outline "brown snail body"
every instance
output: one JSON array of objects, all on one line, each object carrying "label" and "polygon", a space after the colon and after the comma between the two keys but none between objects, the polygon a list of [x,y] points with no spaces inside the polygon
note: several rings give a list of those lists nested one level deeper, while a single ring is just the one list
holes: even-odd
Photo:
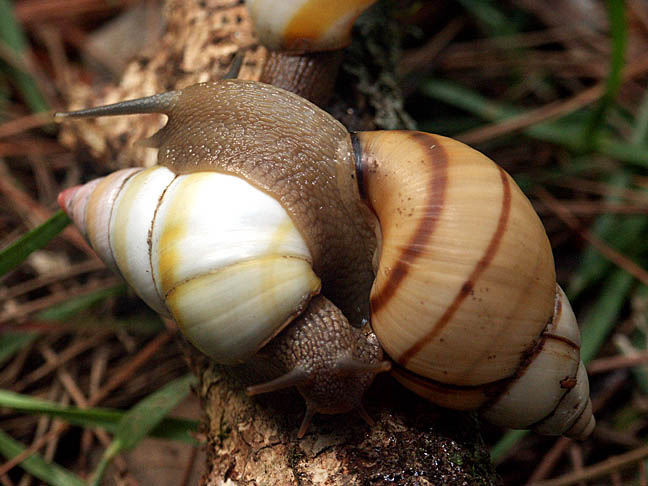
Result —
[{"label": "brown snail body", "polygon": [[[462,409],[478,409],[495,422],[518,427],[534,426],[542,432],[586,437],[593,427],[587,381],[578,356],[578,330],[563,293],[557,289],[550,246],[537,214],[509,176],[486,157],[452,139],[418,132],[368,132],[351,135],[332,117],[298,96],[264,84],[229,79],[110,106],[76,112],[71,116],[97,116],[161,111],[169,116],[168,124],[149,141],[158,148],[159,177],[164,181],[150,201],[176,197],[177,187],[199,178],[233,177],[277,203],[274,213],[285,211],[292,230],[271,229],[271,253],[244,254],[232,267],[244,273],[263,267],[263,275],[278,289],[286,280],[295,293],[285,310],[277,301],[279,292],[263,289],[248,298],[265,309],[281,308],[268,329],[254,342],[245,337],[239,362],[265,345],[292,320],[339,326],[361,327],[369,318],[382,347],[393,360],[395,376],[409,387],[441,405]],[[208,325],[188,323],[199,315],[220,315],[222,311],[193,312],[205,287],[195,285],[190,293],[175,288],[192,280],[179,270],[162,271],[184,263],[179,256],[170,263],[163,259],[179,250],[164,250],[165,234],[190,234],[175,215],[172,223],[155,222],[168,214],[165,201],[151,204],[149,250],[153,280],[151,295],[160,297],[157,307],[176,318],[190,340],[210,356],[223,356]],[[364,335],[337,345],[339,356],[326,366],[330,373],[345,377],[359,372],[364,378],[346,380],[360,391],[332,391],[327,403],[334,404],[345,394],[355,397],[343,406],[326,405],[327,377],[316,390],[307,387],[321,371],[303,362],[271,386],[252,389],[252,393],[297,385],[309,404],[307,419],[315,412],[337,412],[359,407],[359,399],[374,374],[387,368],[372,345],[373,335]],[[78,225],[89,228],[97,226],[87,216],[104,198],[93,198],[95,187],[63,193],[60,201]],[[551,383],[549,397],[541,398],[543,390],[527,393],[533,401],[545,400],[526,419],[518,385],[536,377]],[[129,242],[108,234],[104,259],[115,259],[115,247],[129,248]],[[234,270],[209,267],[199,279],[211,282],[227,274],[237,282]],[[137,196],[118,196],[108,200],[110,214],[126,213],[121,202]],[[314,346],[324,336],[336,342],[335,334],[317,332],[317,338],[300,337],[298,346]],[[219,282],[216,287],[229,299],[229,288],[248,290],[244,285]],[[246,317],[243,303],[241,316],[226,319],[226,326],[258,319]],[[119,188],[149,183],[128,182],[142,176],[128,174]],[[285,277],[275,278],[285,265],[296,270]],[[116,265],[128,281],[134,270]],[[84,230],[97,249],[93,229]],[[192,302],[180,306],[180,293]],[[290,244],[284,242],[286,231],[291,232]],[[228,338],[234,327],[223,333]]]}]

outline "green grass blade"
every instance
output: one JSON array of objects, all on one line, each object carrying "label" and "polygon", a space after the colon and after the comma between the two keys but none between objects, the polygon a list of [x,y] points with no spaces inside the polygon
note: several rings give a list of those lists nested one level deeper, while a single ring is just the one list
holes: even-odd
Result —
[{"label": "green grass blade", "polygon": [[124,283],[117,286],[96,291],[91,298],[84,303],[82,297],[88,296],[78,296],[80,302],[64,303],[36,314],[35,320],[55,326],[57,322],[64,322],[67,328],[114,330],[112,331],[123,330],[139,336],[155,336],[166,329],[161,317],[148,309],[142,309],[142,312],[125,318],[118,318],[107,315],[90,314],[83,311],[88,307],[91,313],[91,307],[103,301],[101,299],[122,295],[128,287]]},{"label": "green grass blade", "polygon": [[[11,4],[8,0],[0,0],[0,41],[14,51],[21,60],[27,47],[27,41],[21,27],[14,16]],[[46,100],[32,76],[28,73],[14,66],[10,66],[5,63],[0,63],[0,66],[6,71],[20,91],[25,101],[33,112],[49,111],[49,106]]]},{"label": "green grass blade", "polygon": [[[644,395],[648,395],[648,367],[644,366],[633,366],[631,369],[636,384]],[[634,348],[644,351],[646,350],[647,338],[645,330],[642,327],[638,326],[631,338],[631,343]],[[633,299],[636,298],[641,302],[646,302],[648,298],[648,286],[640,285],[636,292],[634,294]],[[616,343],[618,352],[623,353],[622,346]]]},{"label": "green grass blade", "polygon": [[30,332],[9,332],[7,333],[0,334],[0,366],[1,366],[16,353],[33,342],[38,336],[38,334]]},{"label": "green grass blade", "polygon": [[[471,90],[454,83],[442,80],[428,80],[419,87],[422,93],[432,98],[462,109],[489,121],[501,121],[511,117],[519,116],[524,112],[520,109],[491,101]],[[558,121],[539,123],[523,129],[523,133],[531,137],[561,145],[571,150],[579,151],[582,147],[579,137],[583,132],[580,124],[576,126],[566,123],[562,119],[562,123]]]},{"label": "green grass blade", "polygon": [[[645,231],[648,220],[642,216],[621,217],[615,214],[608,214],[599,215],[591,228],[591,233],[621,252],[626,251],[641,235]],[[580,262],[577,268],[573,273],[567,288],[567,294],[571,301],[575,299],[590,285],[605,278],[608,270],[612,267],[612,263],[593,247],[588,245],[579,258]],[[607,182],[610,186],[621,189],[630,185],[632,175],[624,171],[617,171],[610,176]],[[620,200],[618,195],[610,194],[603,199],[607,202],[615,202]]]},{"label": "green grass blade", "polygon": [[[82,409],[74,406],[66,406],[53,402],[5,390],[0,390],[0,406],[22,413],[46,415],[51,417],[58,418],[73,425],[89,428],[103,428],[113,434],[117,432],[120,423],[126,413],[120,410],[101,408]],[[151,430],[149,435],[157,438],[174,440],[194,445],[198,443],[191,435],[192,432],[196,432],[198,428],[198,422],[193,420],[174,418],[165,418],[155,427]]]},{"label": "green grass blade", "polygon": [[503,459],[506,454],[523,438],[531,432],[528,430],[508,430],[502,437],[491,449],[490,453],[492,461],[496,463]]},{"label": "green grass blade", "polygon": [[479,94],[471,90],[449,81],[432,79],[429,79],[422,83],[420,87],[422,93],[429,97],[459,108],[476,115],[485,120],[494,121],[503,119],[518,114],[512,109],[508,110],[494,102],[488,100]]},{"label": "green grass blade", "polygon": [[187,395],[194,380],[193,375],[186,375],[169,383],[139,402],[125,414],[120,422],[112,443],[106,449],[98,466],[93,475],[93,484],[99,485],[108,463],[119,453],[133,448],[138,443],[155,427],[163,420],[164,416],[179,404]]},{"label": "green grass blade", "polygon": [[[35,453],[19,464],[24,470],[48,484],[52,486],[84,486],[87,484],[78,476],[57,464],[45,461],[39,453]],[[22,453],[26,448],[0,429],[0,453],[8,459],[10,459]]]},{"label": "green grass blade", "polygon": [[[36,319],[42,321],[54,322],[57,321],[72,324],[71,319],[82,311],[107,298],[122,294],[126,291],[126,284],[121,284],[105,289],[101,289],[86,295],[74,297],[60,304],[51,307],[37,314]],[[24,332],[18,330],[14,331],[4,332],[0,334],[0,366],[19,351],[30,344],[39,337],[40,333],[34,332]],[[136,332],[150,331],[152,334],[154,328],[151,322],[145,322],[143,327],[140,320],[137,324]],[[119,322],[116,322],[115,327],[119,326]],[[129,326],[135,328],[135,323]],[[157,329],[161,328],[158,324]],[[78,320],[81,321],[81,315]]]},{"label": "green grass blade", "polygon": [[63,230],[71,221],[61,209],[48,220],[19,239],[4,249],[0,251],[0,277],[23,262],[32,252],[43,247],[53,238]]},{"label": "green grass blade", "polygon": [[[522,114],[523,110],[493,102],[472,91],[454,83],[438,80],[428,80],[420,85],[420,89],[423,94],[431,98],[465,110],[489,121],[498,121]],[[582,142],[582,120],[572,120],[573,116],[568,116],[558,120],[540,123],[530,126],[522,130],[524,134],[533,138],[559,145],[576,152],[582,152],[585,148]],[[648,148],[631,144],[617,139],[604,132],[599,137],[596,144],[592,149],[604,155],[635,165],[644,169],[648,167]]]},{"label": "green grass blade", "polygon": [[475,18],[490,35],[499,36],[514,34],[517,30],[508,17],[496,7],[497,3],[488,1],[478,0],[459,0],[459,2],[470,15]]},{"label": "green grass blade", "polygon": [[188,374],[167,384],[139,402],[124,416],[115,435],[115,440],[120,442],[120,450],[128,450],[132,448],[142,439],[174,408],[185,398],[190,391],[190,386],[195,380],[194,375]]},{"label": "green grass blade", "polygon": [[[648,219],[643,216],[634,215],[623,218],[615,215],[603,215],[599,217],[609,216],[611,218],[597,219],[594,229],[595,234],[602,227],[603,239],[612,247],[623,253],[627,253],[645,234],[648,227]],[[568,295],[570,299],[575,299],[582,291],[600,281],[607,280],[609,270],[613,267],[613,263],[598,251],[589,245],[582,253],[581,262],[574,276],[570,282]]]},{"label": "green grass blade", "polygon": [[611,158],[624,162],[635,165],[640,168],[645,170],[648,166],[648,146],[644,145],[639,146],[625,142],[621,142],[609,136],[601,135],[597,142],[597,146],[593,148],[598,152]]},{"label": "green grass blade", "polygon": [[581,358],[586,364],[597,355],[602,345],[614,328],[623,305],[627,299],[632,287],[633,277],[621,269],[615,269],[607,280],[598,297],[594,302],[581,324]]},{"label": "green grass blade", "polygon": [[[576,299],[581,292],[591,283],[598,278],[603,278],[606,267],[609,265],[609,260],[605,258],[594,248],[589,244],[586,249],[580,254],[578,268],[573,272],[568,286],[566,292],[570,300]],[[619,221],[616,214],[603,214],[598,216],[591,228],[592,234],[606,241],[614,235],[615,224]],[[607,181],[611,186],[621,188],[626,187],[630,184],[631,180],[630,174],[623,172],[615,172]],[[615,202],[619,200],[619,197],[615,195],[608,195],[605,199],[606,202]]]},{"label": "green grass blade", "polygon": [[596,146],[596,140],[603,124],[608,110],[612,105],[620,88],[622,81],[622,72],[625,61],[625,55],[627,43],[627,22],[625,12],[624,0],[606,0],[610,27],[610,33],[612,48],[609,73],[606,83],[606,89],[597,106],[592,113],[584,132],[584,142],[586,147],[592,147]]},{"label": "green grass blade", "polygon": [[638,109],[636,120],[632,135],[632,143],[641,146],[643,143],[644,147],[648,142],[648,89],[644,95]]}]

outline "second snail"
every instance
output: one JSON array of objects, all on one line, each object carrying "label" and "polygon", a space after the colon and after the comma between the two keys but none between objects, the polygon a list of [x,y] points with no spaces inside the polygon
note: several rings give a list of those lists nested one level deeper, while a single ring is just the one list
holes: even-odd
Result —
[{"label": "second snail", "polygon": [[104,261],[122,276],[153,309],[176,320],[183,333],[199,349],[220,363],[237,364],[258,352],[270,354],[284,371],[282,377],[249,389],[251,395],[295,385],[306,400],[307,413],[298,434],[303,437],[313,414],[361,410],[361,398],[376,373],[388,370],[403,384],[436,404],[462,410],[478,410],[492,423],[584,439],[594,428],[587,375],[579,356],[580,334],[568,300],[557,285],[551,249],[543,227],[531,204],[508,174],[482,154],[452,139],[420,132],[395,131],[350,133],[333,117],[301,97],[266,84],[237,80],[224,80],[107,106],[61,115],[57,118],[160,112],[169,115],[168,124],[147,142],[158,149],[158,165],[148,169],[127,169],[63,192],[58,200]]}]

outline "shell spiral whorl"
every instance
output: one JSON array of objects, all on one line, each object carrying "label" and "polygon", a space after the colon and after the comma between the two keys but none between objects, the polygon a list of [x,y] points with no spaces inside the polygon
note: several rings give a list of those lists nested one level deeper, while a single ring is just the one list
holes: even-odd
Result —
[{"label": "shell spiral whorl", "polygon": [[[560,386],[572,378],[579,384],[577,408],[551,432],[585,436],[593,429],[586,374],[579,373],[578,330],[573,316],[552,332],[555,301],[570,305],[556,284],[552,253],[544,228],[530,203],[507,173],[482,154],[452,139],[420,132],[367,132],[353,135],[358,177],[365,200],[378,217],[382,234],[379,262],[371,294],[372,326],[385,351],[396,363],[392,374],[407,386],[436,403],[450,408],[482,411],[491,421],[522,429],[536,424],[546,432],[553,427],[541,425],[546,418],[553,415],[567,389]],[[568,431],[581,415],[586,424]],[[526,400],[511,395],[519,394],[522,382]],[[541,383],[539,387],[538,393],[529,391]]]}]

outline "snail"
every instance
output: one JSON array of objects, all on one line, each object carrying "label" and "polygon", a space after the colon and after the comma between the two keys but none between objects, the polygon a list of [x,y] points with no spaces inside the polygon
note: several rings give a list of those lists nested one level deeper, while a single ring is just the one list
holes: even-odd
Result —
[{"label": "snail", "polygon": [[279,2],[268,0],[245,0],[258,38],[262,44],[270,50],[270,54],[264,66],[260,81],[294,92],[320,106],[326,103],[332,92],[342,58],[341,50],[351,43],[351,30],[356,18],[377,0],[286,0]]},{"label": "snail", "polygon": [[349,133],[338,121],[311,103],[280,88],[252,81],[222,80],[135,100],[60,115],[56,118],[152,113],[168,114],[168,124],[144,143],[159,148],[158,165],[148,169],[126,169],[61,193],[58,201],[104,260],[127,280],[154,310],[173,317],[189,340],[219,363],[237,364],[257,353],[269,352],[286,373],[274,381],[249,388],[250,395],[296,385],[307,402],[307,413],[298,435],[303,437],[313,413],[337,413],[357,409],[368,419],[359,401],[376,373],[388,370],[405,386],[442,407],[479,411],[491,422],[515,428],[532,428],[541,433],[586,438],[594,428],[587,375],[579,355],[579,330],[568,300],[556,282],[553,258],[547,235],[533,207],[509,175],[487,157],[456,140],[423,132],[385,131]]}]

